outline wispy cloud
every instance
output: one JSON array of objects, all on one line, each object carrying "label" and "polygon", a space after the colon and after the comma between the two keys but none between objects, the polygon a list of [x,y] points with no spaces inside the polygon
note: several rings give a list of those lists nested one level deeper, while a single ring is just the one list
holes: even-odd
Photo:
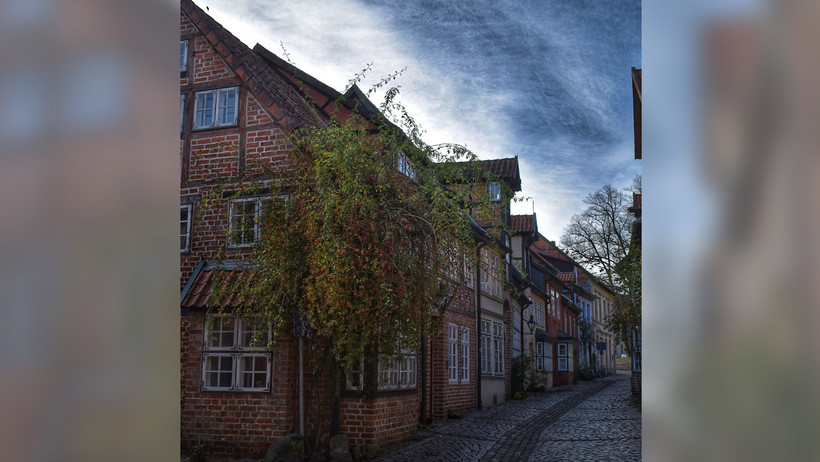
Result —
[{"label": "wispy cloud", "polygon": [[[518,155],[522,172],[523,196],[533,196],[541,232],[556,240],[571,216],[581,210],[583,197],[606,183],[625,188],[641,167],[632,159],[632,131],[630,66],[640,67],[640,0],[465,1],[429,2],[418,0],[342,1],[196,0],[202,6],[209,5],[211,15],[251,47],[257,42],[281,56],[281,41],[296,65],[338,90],[343,90],[349,79],[371,61],[374,67],[361,84],[364,88],[397,69],[408,68],[399,80],[402,101],[424,129],[428,143],[454,142],[467,145],[483,159]],[[517,213],[532,213],[532,203],[514,204]]]}]

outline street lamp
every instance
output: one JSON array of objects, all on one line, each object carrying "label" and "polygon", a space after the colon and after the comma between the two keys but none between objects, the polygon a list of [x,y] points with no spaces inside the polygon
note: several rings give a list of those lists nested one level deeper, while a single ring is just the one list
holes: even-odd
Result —
[{"label": "street lamp", "polygon": [[534,333],[535,326],[535,322],[531,313],[529,319],[527,322],[527,324],[529,328],[531,333]]},{"label": "street lamp", "polygon": [[440,288],[438,292],[435,297],[435,304],[439,314],[443,315],[450,303],[453,297],[453,295],[449,293],[443,285],[444,284],[440,284]]}]

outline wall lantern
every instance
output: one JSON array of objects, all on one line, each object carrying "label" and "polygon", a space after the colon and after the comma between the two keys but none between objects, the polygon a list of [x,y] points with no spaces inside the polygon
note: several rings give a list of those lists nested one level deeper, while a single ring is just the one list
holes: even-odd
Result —
[{"label": "wall lantern", "polygon": [[535,322],[531,313],[529,319],[527,322],[527,324],[529,328],[531,333],[534,333],[535,326]]},{"label": "wall lantern", "polygon": [[443,315],[450,303],[453,297],[446,289],[442,283],[438,292],[435,297],[435,304],[439,314]]}]

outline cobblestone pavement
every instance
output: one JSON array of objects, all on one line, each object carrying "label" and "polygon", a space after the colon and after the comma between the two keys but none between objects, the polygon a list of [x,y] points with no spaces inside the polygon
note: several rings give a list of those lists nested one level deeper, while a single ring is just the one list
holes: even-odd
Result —
[{"label": "cobblestone pavement", "polygon": [[566,414],[560,419],[543,430],[529,461],[534,462],[594,461],[641,461],[641,413],[631,402],[629,396],[630,378],[622,376],[612,385],[597,393]]},{"label": "cobblestone pavement", "polygon": [[546,393],[533,393],[525,400],[510,400],[504,404],[479,411],[472,411],[461,419],[438,420],[418,433],[418,440],[385,452],[375,460],[385,462],[448,461],[511,461],[520,460],[543,461],[586,460],[640,460],[640,413],[629,402],[629,376],[614,376],[555,389]]}]

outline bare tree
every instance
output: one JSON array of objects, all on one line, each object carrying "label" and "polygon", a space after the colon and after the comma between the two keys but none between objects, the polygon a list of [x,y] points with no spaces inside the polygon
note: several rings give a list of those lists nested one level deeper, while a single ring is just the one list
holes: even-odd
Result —
[{"label": "bare tree", "polygon": [[[614,188],[609,184],[588,195],[583,202],[588,205],[583,212],[572,217],[561,238],[561,242],[568,255],[597,274],[613,289],[616,285],[616,266],[627,254],[630,247],[631,219],[627,210],[631,202],[627,194]],[[640,179],[636,177],[636,183],[640,185]]]}]

